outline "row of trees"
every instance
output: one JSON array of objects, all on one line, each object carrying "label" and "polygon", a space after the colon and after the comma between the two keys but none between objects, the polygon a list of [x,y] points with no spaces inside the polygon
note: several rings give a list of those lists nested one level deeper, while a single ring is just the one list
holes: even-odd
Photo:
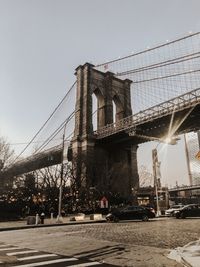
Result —
[{"label": "row of trees", "polygon": [[[5,181],[0,181],[1,185],[0,190],[0,205],[1,217],[3,213],[7,217],[9,217],[8,211],[10,211],[10,215],[18,217],[25,216],[29,214],[33,214],[43,212],[46,214],[53,212],[57,215],[58,207],[58,201],[61,172],[61,164],[37,170],[33,172],[8,179]],[[118,193],[114,195],[110,192],[101,192],[92,187],[91,190],[87,190],[83,187],[80,187],[81,181],[78,186],[75,178],[73,175],[74,171],[73,171],[71,163],[67,162],[64,164],[63,175],[63,197],[62,201],[63,213],[70,213],[76,211],[90,212],[99,209],[99,201],[102,196],[106,195],[112,205],[118,204],[124,201],[123,200]],[[14,157],[14,152],[4,138],[0,138],[0,171],[7,167],[12,161]],[[146,186],[152,179],[152,175],[148,173],[148,172],[144,166],[142,166],[140,172],[141,181],[140,186]]]},{"label": "row of trees", "polygon": [[[5,180],[1,180],[0,195],[0,217],[18,217],[44,212],[47,214],[53,211],[57,214],[61,171],[61,164],[49,167],[29,173],[9,178],[8,176]],[[65,163],[63,171],[63,207],[66,212],[71,212],[77,208],[78,193],[76,187],[75,180],[73,177],[72,167],[70,163]],[[1,139],[0,153],[1,157],[1,171],[9,165],[14,155],[10,148],[9,144],[3,139]]]},{"label": "row of trees", "polygon": [[[14,177],[8,177],[4,180],[0,180],[0,217],[19,217],[31,214],[39,213],[43,212],[47,215],[53,212],[57,215],[58,209],[58,200],[60,184],[61,170],[61,164],[43,168],[30,173],[21,175]],[[76,211],[89,211],[97,209],[99,198],[103,195],[101,193],[94,190],[88,192],[84,187],[80,187],[81,181],[79,181],[79,186],[77,186],[76,180],[73,174],[74,172],[70,162],[66,162],[64,165],[63,174],[63,197],[62,201],[63,213],[70,213]],[[4,138],[0,138],[0,172],[11,164],[14,158],[14,152]]]}]

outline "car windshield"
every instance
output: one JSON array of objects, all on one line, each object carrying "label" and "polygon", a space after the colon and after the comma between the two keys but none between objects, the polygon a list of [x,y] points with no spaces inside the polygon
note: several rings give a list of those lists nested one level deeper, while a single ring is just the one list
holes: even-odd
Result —
[{"label": "car windshield", "polygon": [[191,209],[198,208],[198,205],[194,204],[190,204],[192,205],[188,205],[183,208],[185,209]]},{"label": "car windshield", "polygon": [[175,205],[171,207],[172,209],[181,208],[183,206],[181,205]]}]

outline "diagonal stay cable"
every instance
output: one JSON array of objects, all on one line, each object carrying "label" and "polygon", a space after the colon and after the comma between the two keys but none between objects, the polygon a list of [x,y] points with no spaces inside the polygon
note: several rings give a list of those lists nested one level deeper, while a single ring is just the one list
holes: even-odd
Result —
[{"label": "diagonal stay cable", "polygon": [[[65,121],[60,124],[60,125],[44,142],[34,153],[35,154],[41,152],[41,150],[47,146],[54,138],[65,126],[67,124],[72,120],[75,115],[75,111],[76,113],[75,109],[68,117]],[[72,131],[72,133],[65,139],[69,139],[69,138],[73,133]],[[92,115],[94,115],[97,111],[98,110],[95,110]]]},{"label": "diagonal stay cable", "polygon": [[75,81],[66,94],[54,110],[49,117],[42,126],[33,137],[30,141],[25,147],[11,163],[10,165],[14,164],[18,158],[22,155],[35,139],[44,128],[56,112],[62,104],[67,97],[74,87],[74,86],[76,83],[76,81]]},{"label": "diagonal stay cable", "polygon": [[41,150],[47,146],[54,138],[65,126],[67,124],[68,124],[75,115],[75,111],[73,111],[67,118],[64,122],[62,122],[58,128],[48,137],[45,141],[34,153],[35,154],[41,152]]},{"label": "diagonal stay cable", "polygon": [[155,77],[150,79],[143,80],[133,81],[133,84],[137,83],[141,83],[146,82],[158,80],[162,79],[166,79],[172,77],[183,75],[194,73],[196,73],[200,71],[200,69],[196,69],[198,70],[189,71],[180,73],[177,73],[169,75],[159,77]]}]

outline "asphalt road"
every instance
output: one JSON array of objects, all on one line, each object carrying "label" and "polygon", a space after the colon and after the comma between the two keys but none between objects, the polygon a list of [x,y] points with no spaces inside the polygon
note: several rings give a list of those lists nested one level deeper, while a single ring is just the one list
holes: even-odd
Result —
[{"label": "asphalt road", "polygon": [[[58,255],[50,257],[62,258],[65,257],[78,259],[74,266],[95,266],[94,261],[99,266],[107,266],[101,264],[111,264],[116,266],[151,267],[177,267],[182,265],[171,260],[166,257],[170,250],[179,246],[183,246],[192,241],[199,239],[200,233],[200,226],[199,228],[200,219],[192,219],[178,220],[174,218],[162,218],[145,222],[137,221],[129,222],[107,223],[80,225],[76,225],[58,226],[50,228],[41,228],[22,230],[9,231],[0,233],[0,241],[2,245],[16,246],[24,249],[37,250],[39,255],[51,253]],[[26,257],[23,255],[8,256],[5,252],[7,251],[0,251],[0,266],[18,266],[19,263],[16,257]],[[73,266],[71,262],[61,262],[56,265],[38,265],[41,266]],[[20,265],[24,267],[39,266],[37,265],[23,265],[27,262]],[[88,262],[92,265],[77,265],[82,264]]]}]

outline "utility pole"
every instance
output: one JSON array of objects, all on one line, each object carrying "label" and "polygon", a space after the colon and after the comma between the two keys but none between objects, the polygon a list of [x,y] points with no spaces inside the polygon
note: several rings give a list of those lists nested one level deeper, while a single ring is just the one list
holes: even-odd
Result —
[{"label": "utility pole", "polygon": [[57,223],[63,223],[63,220],[61,212],[62,208],[62,197],[63,185],[62,187],[63,181],[64,165],[64,156],[65,140],[65,132],[67,123],[65,123],[63,134],[62,143],[62,147],[61,164],[61,168],[60,179],[59,196],[58,210]]},{"label": "utility pole", "polygon": [[189,153],[187,143],[186,136],[184,133],[184,140],[185,148],[186,160],[188,172],[189,180],[189,185],[192,185],[192,175],[190,165],[189,157]]}]

